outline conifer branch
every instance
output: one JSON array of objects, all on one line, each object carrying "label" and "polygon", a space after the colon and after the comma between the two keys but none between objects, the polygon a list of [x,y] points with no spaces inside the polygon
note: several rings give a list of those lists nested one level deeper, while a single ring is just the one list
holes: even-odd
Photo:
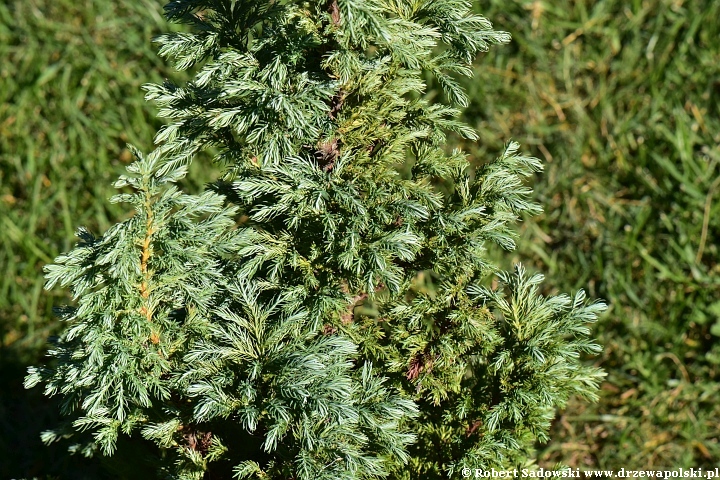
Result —
[{"label": "conifer branch", "polygon": [[[152,236],[154,232],[153,215],[150,192],[146,190],[145,195],[144,207],[147,217],[145,227],[145,232],[141,248],[140,268],[142,279],[140,286],[140,294],[144,301],[140,309],[140,313],[145,316],[148,323],[152,323],[153,311],[152,306],[148,303],[150,292],[150,283],[151,275],[148,269],[148,262],[152,252]],[[158,344],[160,339],[157,331],[151,329],[150,340],[153,344]]]}]

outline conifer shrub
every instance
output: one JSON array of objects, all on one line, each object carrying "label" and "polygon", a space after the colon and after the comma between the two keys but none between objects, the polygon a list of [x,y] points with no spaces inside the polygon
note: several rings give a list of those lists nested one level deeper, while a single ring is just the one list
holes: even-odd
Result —
[{"label": "conifer shrub", "polygon": [[[49,366],[31,368],[25,386],[44,384],[47,395],[60,395],[68,423],[42,435],[46,442],[72,436],[71,450],[89,454],[115,455],[121,435],[144,443],[158,470],[147,477],[187,479],[214,478],[300,479],[441,478],[460,474],[461,469],[521,467],[531,460],[534,441],[545,441],[554,411],[574,395],[593,399],[602,372],[579,361],[580,354],[599,352],[586,327],[606,307],[600,302],[587,302],[583,293],[545,297],[538,292],[542,276],[527,274],[521,266],[504,273],[488,261],[485,246],[514,249],[513,225],[521,215],[540,212],[522,181],[542,168],[537,159],[520,155],[514,142],[498,157],[473,171],[463,151],[446,149],[448,132],[473,140],[476,132],[455,118],[468,99],[454,76],[470,74],[474,56],[510,39],[462,1],[333,0],[329,1],[173,0],[165,6],[168,20],[192,25],[192,32],[160,36],[160,53],[181,70],[192,69],[195,77],[185,85],[147,85],[147,96],[170,122],[156,134],[157,149],[146,155],[134,149],[136,160],[116,183],[119,193],[110,201],[128,204],[136,213],[98,237],[80,228],[78,245],[46,268],[48,286],[70,287],[76,304],[56,310],[67,327],[51,348]],[[211,151],[226,173],[199,195],[187,194],[178,186],[199,151]],[[432,103],[423,95],[428,74],[442,85],[448,104]]]}]

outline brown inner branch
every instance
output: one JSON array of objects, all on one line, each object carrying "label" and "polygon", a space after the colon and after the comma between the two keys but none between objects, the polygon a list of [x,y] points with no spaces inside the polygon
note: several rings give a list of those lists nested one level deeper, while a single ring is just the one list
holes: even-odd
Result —
[{"label": "brown inner branch", "polygon": [[[423,352],[417,354],[411,358],[406,375],[406,378],[411,381],[415,381],[423,371],[427,374],[432,373],[434,361],[432,357],[429,353]],[[419,384],[417,388],[421,388]]]},{"label": "brown inner branch", "polygon": [[192,426],[183,426],[179,429],[183,434],[183,439],[186,443],[186,446],[190,449],[201,453],[204,458],[206,456],[212,444],[212,432],[203,432],[199,431]]},{"label": "brown inner branch", "polygon": [[[338,157],[340,152],[341,141],[337,138],[332,138],[327,141],[318,143],[314,154],[318,163],[324,171],[328,172],[332,170]],[[342,107],[346,93],[342,89],[330,100],[330,110],[328,114],[331,120],[335,120]],[[327,10],[330,14],[333,27],[339,27],[341,23],[341,18],[339,6],[337,0],[332,0],[328,2]],[[331,48],[326,43],[325,48]],[[328,39],[329,43],[333,40]]]},{"label": "brown inner branch", "polygon": [[332,21],[334,26],[339,26],[341,21],[339,6],[337,0],[332,0],[329,2],[328,11],[330,12]]},{"label": "brown inner branch", "polygon": [[339,155],[339,146],[340,142],[336,137],[326,142],[320,143],[315,153],[315,157],[319,165],[326,171],[332,170]]},{"label": "brown inner branch", "polygon": [[354,317],[354,310],[357,305],[362,301],[368,298],[370,296],[366,293],[354,296],[351,300],[347,311],[341,315],[341,319],[342,323],[347,325],[353,321]]},{"label": "brown inner branch", "polygon": [[466,437],[470,437],[483,423],[482,420],[475,420],[473,423],[466,428]]},{"label": "brown inner branch", "polygon": [[[153,309],[148,305],[149,293],[149,282],[151,274],[148,269],[148,262],[152,252],[152,236],[155,232],[154,225],[154,218],[151,206],[151,201],[148,193],[145,200],[145,208],[147,213],[146,230],[144,239],[142,244],[140,269],[143,278],[139,288],[141,296],[144,301],[144,305],[140,307],[139,312],[144,315],[147,321],[152,324]],[[150,336],[150,341],[154,344],[158,344],[160,340],[158,333],[153,330]]]}]

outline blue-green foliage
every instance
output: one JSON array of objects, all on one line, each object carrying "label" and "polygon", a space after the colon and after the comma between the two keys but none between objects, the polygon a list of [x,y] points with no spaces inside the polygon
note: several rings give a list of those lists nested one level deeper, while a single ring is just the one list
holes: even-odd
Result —
[{"label": "blue-green foliage", "polygon": [[[147,98],[158,103],[170,123],[157,134],[158,149],[129,168],[131,174],[117,183],[134,191],[114,198],[134,204],[136,214],[97,239],[82,230],[79,246],[48,268],[48,288],[58,283],[72,288],[79,306],[64,311],[70,326],[51,354],[58,360],[53,368],[32,369],[26,384],[46,383],[47,394],[62,394],[74,428],[94,432],[84,452],[112,453],[118,433],[138,431],[166,453],[160,468],[171,478],[202,478],[206,474],[279,479],[443,478],[461,466],[504,467],[525,463],[535,439],[545,440],[550,418],[571,394],[592,397],[601,372],[578,363],[580,352],[598,352],[584,324],[594,321],[604,304],[585,305],[583,294],[545,299],[537,293],[540,276],[527,277],[522,270],[500,276],[510,295],[483,287],[495,267],[486,261],[485,243],[514,248],[512,226],[521,215],[539,212],[522,180],[542,167],[536,159],[521,156],[513,142],[499,158],[472,172],[463,152],[446,150],[447,131],[473,139],[476,133],[455,118],[468,99],[452,75],[469,75],[474,55],[510,38],[470,11],[470,3],[458,0],[281,2],[177,0],[166,5],[168,19],[193,24],[194,32],[160,36],[161,54],[174,60],[178,69],[197,68],[195,78],[186,85],[147,85]],[[183,177],[195,153],[213,146],[227,173],[200,196],[183,195],[172,183]],[[423,97],[426,73],[438,79],[452,105],[432,104]]]},{"label": "blue-green foliage", "polygon": [[[137,159],[115,185],[119,188],[129,186],[133,192],[115,196],[111,201],[131,203],[137,213],[129,219],[116,225],[98,239],[82,228],[77,232],[81,240],[73,251],[57,258],[46,270],[49,289],[57,283],[70,287],[78,306],[60,308],[61,318],[70,325],[50,352],[59,361],[54,369],[32,368],[26,382],[26,387],[45,381],[47,394],[63,394],[65,413],[78,412],[79,418],[72,424],[76,429],[94,431],[95,442],[84,447],[86,455],[99,446],[105,454],[113,453],[119,431],[129,432],[148,421],[148,413],[154,402],[170,400],[177,383],[171,374],[181,368],[188,345],[205,335],[209,328],[212,308],[223,299],[225,259],[233,250],[235,234],[232,230],[236,208],[226,206],[223,197],[209,191],[197,197],[184,194],[173,184],[183,173],[182,169],[157,175],[158,155],[143,157],[136,151]],[[48,432],[47,440],[55,437]]]}]

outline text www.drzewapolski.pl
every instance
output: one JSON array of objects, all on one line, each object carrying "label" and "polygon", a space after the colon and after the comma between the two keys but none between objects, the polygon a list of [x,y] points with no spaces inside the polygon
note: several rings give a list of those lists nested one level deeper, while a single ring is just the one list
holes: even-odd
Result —
[{"label": "text www.drzewapolski.pl", "polygon": [[548,470],[542,468],[536,469],[515,469],[507,470],[462,468],[461,473],[464,478],[512,479],[517,478],[641,478],[660,479],[683,478],[701,478],[706,480],[715,479],[720,480],[720,468],[710,469],[694,468],[686,469],[682,468],[669,470],[627,470],[623,468],[619,470],[582,470],[578,468],[574,469]]}]

